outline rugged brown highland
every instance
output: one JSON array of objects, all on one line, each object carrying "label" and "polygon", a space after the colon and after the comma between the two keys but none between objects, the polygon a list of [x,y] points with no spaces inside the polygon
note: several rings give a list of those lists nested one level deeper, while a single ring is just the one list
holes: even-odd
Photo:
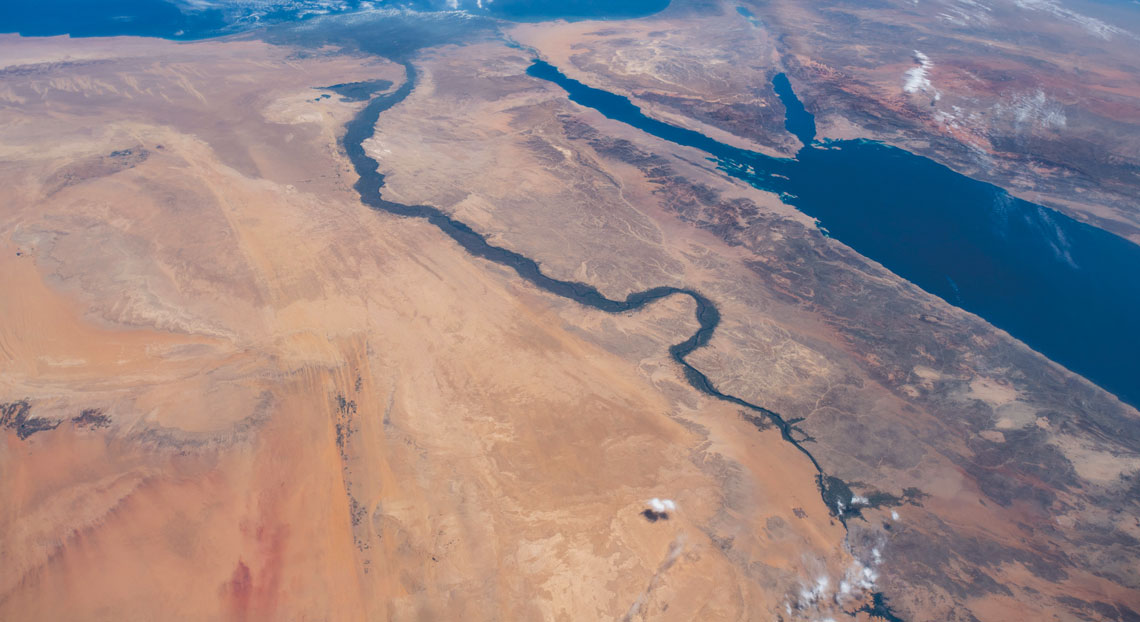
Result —
[{"label": "rugged brown highland", "polygon": [[516,28],[514,36],[537,49],[571,77],[628,96],[656,117],[700,129],[722,141],[715,127],[765,147],[792,154],[799,144],[782,131],[782,108],[768,84],[773,72],[786,72],[818,124],[821,138],[872,138],[910,150],[1140,243],[1140,62],[1140,13],[1122,3],[1045,0],[903,0],[802,2],[794,0],[745,0],[734,3],[675,2],[659,16],[626,22],[538,24]]},{"label": "rugged brown highland", "polygon": [[[757,413],[697,392],[667,352],[697,329],[691,300],[673,296],[634,313],[607,314],[539,290],[505,267],[470,255],[430,223],[367,208],[343,146],[344,125],[366,105],[321,87],[361,81],[405,81],[403,66],[364,52],[228,39],[187,44],[139,39],[0,39],[0,327],[0,620],[829,620],[1138,620],[1140,610],[1140,413],[981,320],[918,289],[818,231],[810,217],[716,170],[700,152],[666,143],[570,102],[560,88],[525,75],[535,53],[583,81],[632,97],[648,113],[734,144],[784,156],[797,149],[767,80],[786,70],[828,135],[883,137],[976,173],[959,149],[973,139],[930,120],[899,121],[916,104],[870,77],[846,78],[812,29],[787,25],[860,12],[854,8],[802,9],[776,1],[743,16],[733,4],[696,7],[683,3],[643,20],[518,25],[415,52],[416,86],[407,99],[381,114],[366,150],[378,163],[388,201],[435,206],[502,246],[534,259],[550,277],[588,283],[613,299],[658,285],[693,288],[717,303],[723,319],[710,345],[688,357],[719,389],[780,413],[831,479],[825,502],[811,461]],[[1098,169],[1094,199],[1056,204],[1130,238],[1140,216],[1124,207],[1133,182],[1112,186],[1113,168]],[[1026,151],[1000,148],[990,127],[984,176],[1006,184]],[[1033,176],[1042,200],[1065,194],[1069,177],[1042,169]],[[875,123],[860,114],[892,96],[899,104]],[[676,502],[663,514],[646,508],[654,497]],[[836,516],[836,500],[862,512]]]}]

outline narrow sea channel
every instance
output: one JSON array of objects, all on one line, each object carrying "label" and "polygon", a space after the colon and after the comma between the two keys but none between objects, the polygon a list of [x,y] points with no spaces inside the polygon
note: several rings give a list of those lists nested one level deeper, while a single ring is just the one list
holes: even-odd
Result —
[{"label": "narrow sea channel", "polygon": [[1042,206],[1013,197],[1001,188],[964,176],[932,160],[869,140],[816,142],[814,119],[795,95],[785,75],[777,75],[772,84],[788,110],[786,127],[806,145],[791,159],[775,158],[720,143],[699,133],[650,118],[626,98],[572,80],[547,63],[537,60],[528,70],[529,75],[555,83],[568,92],[570,100],[663,139],[706,152],[724,172],[758,188],[778,193],[783,200],[819,221],[830,235],[923,289],[980,316],[1055,361],[1080,374],[1136,407],[1140,402],[1140,246]]}]

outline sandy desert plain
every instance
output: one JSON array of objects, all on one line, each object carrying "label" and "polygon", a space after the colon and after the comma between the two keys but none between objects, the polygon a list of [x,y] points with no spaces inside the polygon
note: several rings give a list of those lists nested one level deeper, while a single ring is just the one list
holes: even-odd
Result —
[{"label": "sandy desert plain", "polygon": [[[759,27],[729,4],[675,2],[666,12],[638,20],[499,24],[385,59],[363,47],[248,35],[188,43],[130,38],[0,37],[0,466],[0,620],[1069,620],[1140,620],[1140,413],[973,315],[915,287],[819,231],[811,219],[770,194],[723,175],[701,152],[665,142],[571,102],[560,88],[525,74],[536,54],[580,80],[634,98],[648,113],[730,143],[785,157],[797,149],[774,95],[741,96],[766,76],[786,69],[808,101],[827,84],[806,78],[807,42],[786,55],[776,25]],[[697,331],[693,301],[674,295],[635,312],[608,314],[541,290],[501,264],[472,256],[430,222],[372,210],[362,202],[343,140],[345,125],[368,104],[324,87],[381,80],[397,89],[407,78],[404,61],[416,70],[414,90],[380,117],[364,147],[383,175],[385,200],[435,206],[500,246],[534,259],[550,277],[588,284],[612,299],[657,286],[693,288],[717,303],[722,320],[711,342],[686,359],[722,391],[779,413],[808,457],[760,413],[694,390],[668,350]],[[1095,201],[1056,203],[1135,241],[1136,212],[1122,208],[1134,186],[1106,184]],[[922,122],[889,136],[868,122],[820,113],[823,132],[884,139],[915,148]],[[1034,192],[1067,197],[1059,177],[1044,174]],[[645,514],[651,497],[676,501],[664,521]],[[952,153],[951,134],[934,133],[928,154]],[[1017,165],[1007,152],[990,171],[999,184]],[[783,2],[756,12],[805,18]],[[696,44],[716,32],[718,48]]]}]

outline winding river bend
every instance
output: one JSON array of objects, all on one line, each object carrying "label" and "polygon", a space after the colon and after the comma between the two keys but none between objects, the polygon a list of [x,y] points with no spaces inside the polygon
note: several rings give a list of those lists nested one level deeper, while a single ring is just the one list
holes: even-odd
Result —
[{"label": "winding river bend", "polygon": [[374,209],[402,216],[425,219],[450,237],[470,254],[513,269],[519,276],[544,291],[608,313],[622,313],[636,311],[655,301],[672,296],[683,296],[694,300],[699,328],[689,339],[669,347],[670,355],[682,368],[689,384],[703,393],[749,410],[766,419],[780,431],[782,438],[806,456],[817,472],[817,485],[825,504],[846,527],[846,518],[858,514],[858,508],[850,507],[851,491],[843,481],[827,476],[819,462],[795,435],[794,426],[776,412],[717,389],[707,376],[685,360],[690,353],[708,344],[720,322],[720,312],[712,301],[695,290],[672,287],[658,287],[630,294],[623,300],[610,299],[588,284],[557,279],[544,274],[537,262],[521,254],[489,243],[484,236],[462,222],[429,205],[407,205],[383,199],[384,175],[378,172],[378,162],[367,155],[362,143],[372,137],[380,114],[405,99],[415,87],[416,71],[410,63],[404,63],[407,79],[396,91],[376,96],[346,125],[343,146],[359,177],[354,187],[364,204]]}]

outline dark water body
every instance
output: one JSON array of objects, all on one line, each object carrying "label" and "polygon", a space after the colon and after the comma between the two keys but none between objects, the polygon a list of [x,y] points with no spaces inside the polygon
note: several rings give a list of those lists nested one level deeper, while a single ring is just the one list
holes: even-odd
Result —
[{"label": "dark water body", "polygon": [[346,83],[336,84],[325,87],[320,87],[320,90],[330,90],[340,95],[342,101],[350,101],[355,102],[362,101],[366,101],[371,98],[374,93],[385,91],[393,85],[391,81],[380,79],[374,80]]},{"label": "dark water body", "polygon": [[[659,121],[647,116],[627,98],[582,84],[565,76],[556,68],[542,61],[536,61],[526,70],[528,75],[556,83],[567,91],[571,101],[596,110],[606,117],[629,124],[653,135],[677,144],[698,149],[707,153],[722,162],[746,162],[758,155],[752,152],[721,143],[698,132]],[[788,159],[767,158],[770,165],[766,172],[771,178],[771,184],[763,184],[760,173],[756,177],[756,181],[763,189],[775,191],[775,184],[780,180],[774,175],[786,175],[785,168],[790,171],[795,161]]]},{"label": "dark water body", "polygon": [[[200,6],[188,1],[170,0],[53,0],[19,1],[0,2],[0,32],[13,32],[28,36],[69,35],[75,37],[130,35],[179,40],[196,40],[232,34],[265,27],[280,27],[286,30],[321,20],[322,34],[309,33],[305,36],[320,36],[340,42],[365,41],[353,31],[370,23],[379,23],[379,28],[367,42],[376,47],[421,47],[438,43],[438,37],[430,36],[417,40],[416,36],[433,29],[414,22],[450,21],[470,25],[478,19],[448,11],[447,0],[378,0],[368,3],[357,0],[344,0],[333,5],[324,0],[270,0],[255,2],[223,2]],[[363,12],[366,7],[409,9],[397,12]],[[396,23],[412,25],[405,30],[391,27]]]},{"label": "dark water body", "polygon": [[[345,0],[334,5],[322,0],[272,0],[257,2],[222,2],[198,6],[194,2],[171,0],[6,0],[0,3],[0,32],[34,36],[69,35],[75,37],[111,36],[140,36],[181,40],[203,39],[276,24],[295,24],[315,17],[345,15],[362,16],[362,9],[387,7],[411,11],[402,17],[406,21],[418,15],[422,20],[461,19],[447,0]],[[458,8],[477,18],[492,18],[520,22],[534,22],[558,19],[626,19],[648,16],[666,8],[671,0],[487,0],[480,6],[478,0],[458,0]],[[383,46],[383,32],[372,38]],[[401,33],[400,38],[407,43],[411,38]],[[389,20],[400,15],[387,15]]]},{"label": "dark water body", "polygon": [[361,0],[345,0],[333,6],[325,0],[270,0],[254,2],[221,2],[197,4],[190,0],[6,0],[0,3],[0,32],[34,36],[68,35],[74,37],[113,36],[138,36],[178,40],[196,40],[226,35],[277,24],[297,24],[313,17],[351,13],[361,8]]},{"label": "dark water body", "polygon": [[887,598],[880,592],[874,592],[872,595],[872,603],[861,607],[857,611],[869,614],[870,619],[878,619],[887,622],[904,622],[901,618],[894,614],[887,602]]},{"label": "dark water body", "polygon": [[184,13],[175,3],[162,0],[6,0],[0,3],[0,32],[34,36],[69,35],[79,37],[128,35],[167,38],[193,38],[207,36],[225,29],[226,21],[221,10],[215,9]]},{"label": "dark water body", "polygon": [[995,186],[969,178],[924,157],[872,141],[834,141],[814,145],[814,120],[795,96],[786,78],[778,75],[773,85],[788,109],[787,128],[807,145],[791,161],[727,146],[695,132],[650,119],[625,98],[573,81],[545,62],[536,61],[527,73],[554,82],[566,90],[571,100],[664,139],[703,150],[715,159],[722,170],[759,188],[779,193],[782,199],[818,220],[830,235],[929,292],[974,313],[1137,407],[1140,401],[1140,246],[1041,206],[1013,197]]},{"label": "dark water body", "polygon": [[785,74],[781,73],[775,76],[772,81],[774,90],[785,107],[785,128],[799,139],[803,145],[808,146],[814,142],[816,134],[814,115],[808,112],[805,107],[795,94],[789,81]]}]

